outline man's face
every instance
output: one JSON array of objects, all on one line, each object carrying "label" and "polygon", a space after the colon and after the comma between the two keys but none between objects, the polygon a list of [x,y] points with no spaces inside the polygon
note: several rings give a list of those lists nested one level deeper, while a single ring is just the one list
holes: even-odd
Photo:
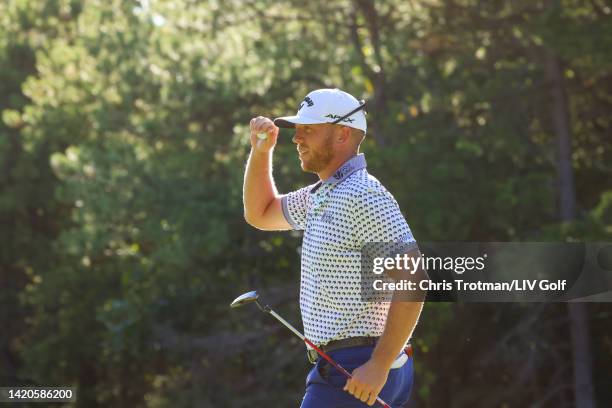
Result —
[{"label": "man's face", "polygon": [[302,169],[307,172],[318,173],[329,166],[335,154],[333,139],[334,129],[332,125],[322,124],[314,125],[296,125],[296,132],[292,140],[297,146]]}]

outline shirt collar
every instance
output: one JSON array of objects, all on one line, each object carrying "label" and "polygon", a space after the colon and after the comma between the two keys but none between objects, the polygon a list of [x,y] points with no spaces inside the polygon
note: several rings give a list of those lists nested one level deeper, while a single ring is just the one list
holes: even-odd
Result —
[{"label": "shirt collar", "polygon": [[364,154],[362,153],[352,157],[339,167],[333,175],[323,181],[324,184],[337,184],[343,181],[350,175],[356,171],[363,169],[367,166]]}]

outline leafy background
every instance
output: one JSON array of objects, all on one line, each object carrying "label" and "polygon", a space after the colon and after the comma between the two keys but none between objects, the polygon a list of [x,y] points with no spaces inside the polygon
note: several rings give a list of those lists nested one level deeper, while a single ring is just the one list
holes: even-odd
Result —
[{"label": "leafy background", "polygon": [[[78,387],[78,407],[299,406],[308,367],[302,345],[276,323],[252,309],[229,313],[228,304],[237,294],[257,287],[288,321],[298,322],[299,234],[261,233],[245,224],[242,214],[242,177],[248,150],[248,122],[253,115],[278,116],[291,113],[306,93],[320,87],[339,87],[369,101],[369,135],[363,147],[371,170],[394,194],[419,241],[604,241],[612,239],[612,4],[603,0],[455,0],[207,1],[185,0],[10,0],[0,2],[0,385],[70,385]],[[604,407],[612,402],[609,373],[612,366],[611,307],[607,304],[427,304],[414,338],[417,374],[411,407]],[[284,130],[275,157],[275,177],[282,192],[313,182],[313,177],[300,171],[288,132]]]}]

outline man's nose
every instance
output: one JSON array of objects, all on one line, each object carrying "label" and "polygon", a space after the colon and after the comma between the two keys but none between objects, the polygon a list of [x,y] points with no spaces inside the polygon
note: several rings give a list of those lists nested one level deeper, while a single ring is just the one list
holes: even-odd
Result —
[{"label": "man's nose", "polygon": [[296,131],[292,139],[292,141],[294,144],[298,144],[303,142],[303,138],[301,134],[297,131]]}]

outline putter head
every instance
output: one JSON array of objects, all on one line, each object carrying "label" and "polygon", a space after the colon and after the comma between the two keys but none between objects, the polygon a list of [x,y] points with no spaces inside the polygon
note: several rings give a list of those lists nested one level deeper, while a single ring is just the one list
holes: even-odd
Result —
[{"label": "putter head", "polygon": [[258,291],[252,291],[243,294],[236,298],[230,305],[230,307],[234,308],[242,306],[249,303],[256,302],[257,302],[259,296],[257,292]]}]

